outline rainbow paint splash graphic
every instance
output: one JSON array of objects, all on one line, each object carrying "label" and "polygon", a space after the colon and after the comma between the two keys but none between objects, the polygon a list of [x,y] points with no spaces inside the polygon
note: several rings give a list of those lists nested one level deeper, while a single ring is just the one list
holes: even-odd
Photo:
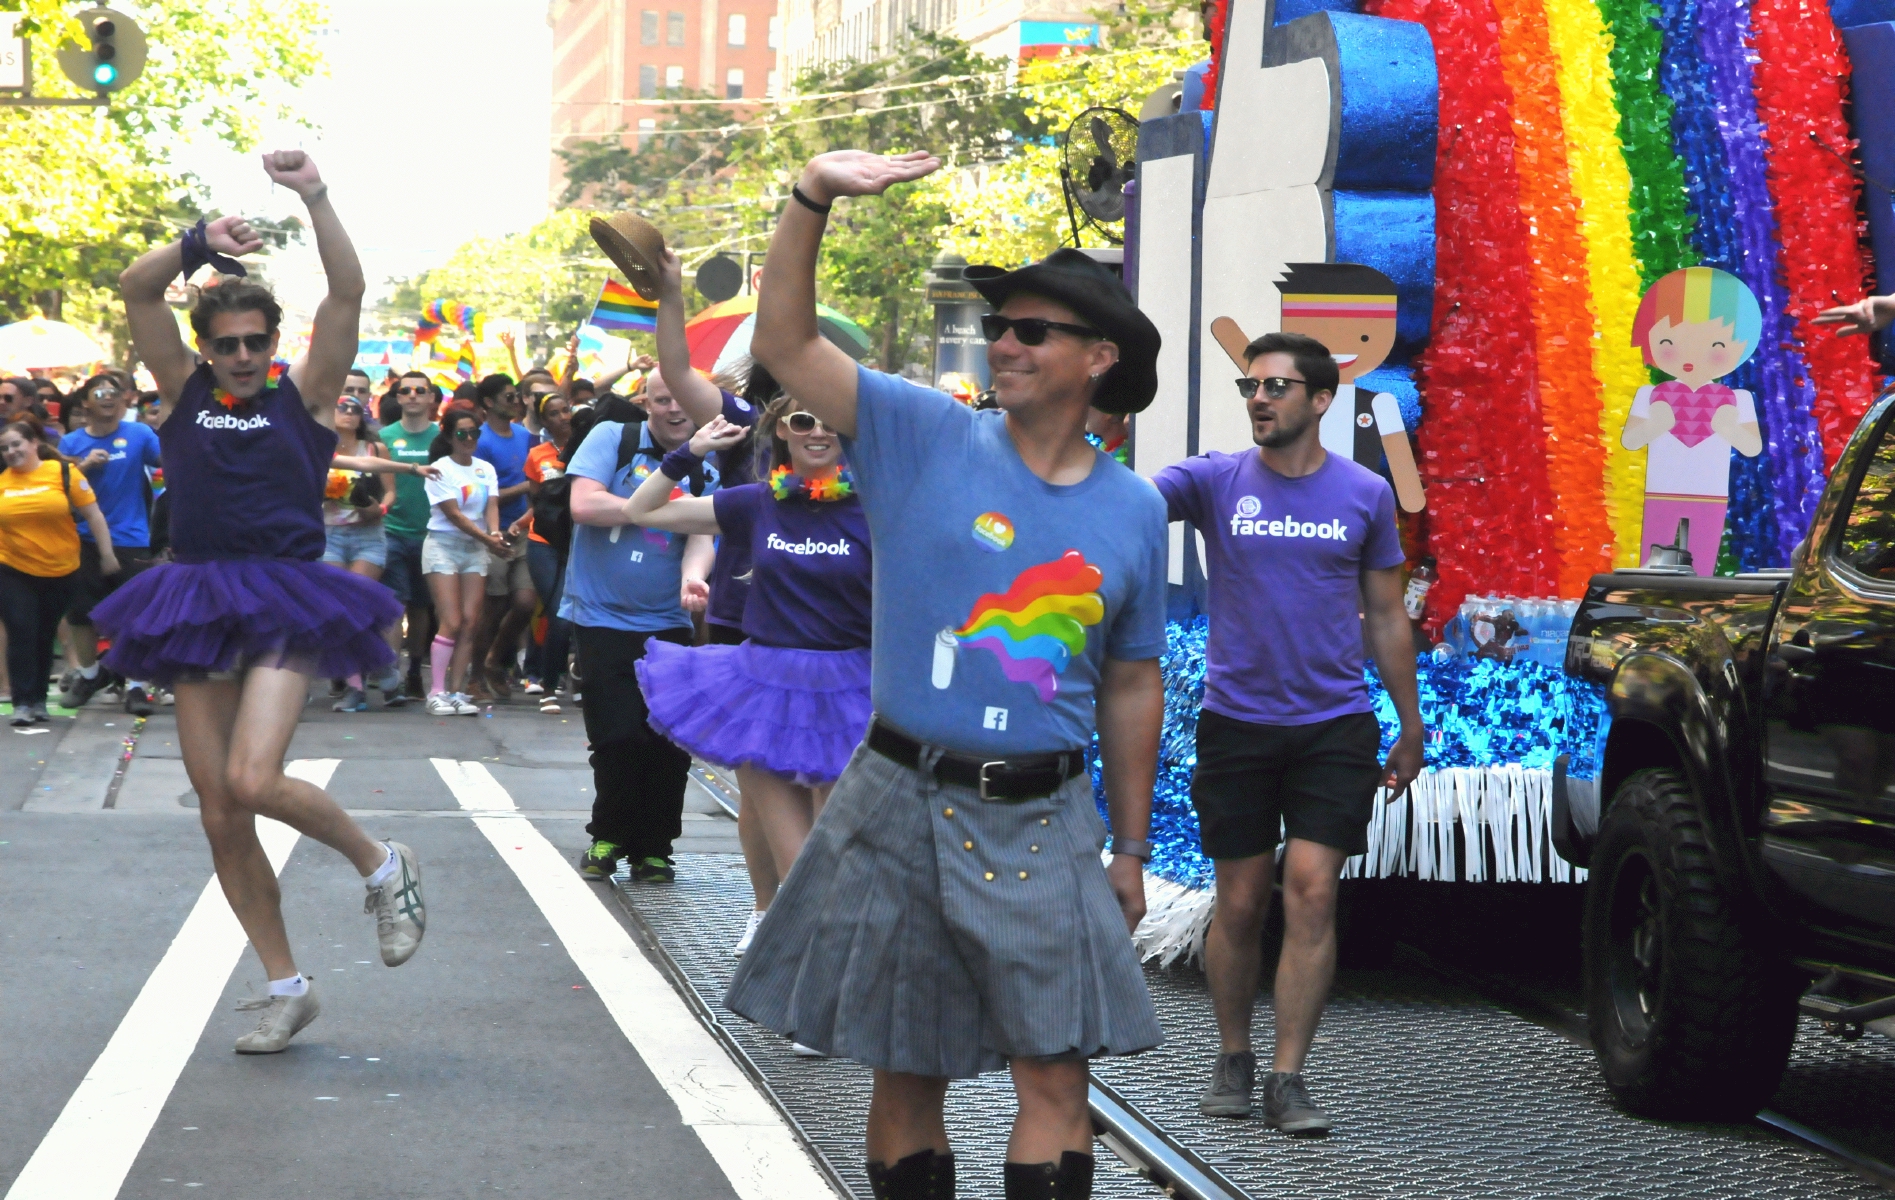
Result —
[{"label": "rainbow paint splash graphic", "polygon": [[1074,549],[1055,560],[1022,570],[1004,594],[984,593],[974,604],[967,623],[958,629],[944,629],[937,634],[931,684],[938,690],[951,686],[955,655],[959,649],[980,649],[994,654],[1009,681],[1032,684],[1044,704],[1052,701],[1057,692],[1057,680],[1074,656],[1086,650],[1086,627],[1100,623],[1105,611],[1098,589],[1103,575]]}]

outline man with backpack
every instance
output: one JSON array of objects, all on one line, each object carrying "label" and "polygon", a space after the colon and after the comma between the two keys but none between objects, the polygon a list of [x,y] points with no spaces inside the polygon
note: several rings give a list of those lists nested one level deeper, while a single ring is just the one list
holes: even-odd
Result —
[{"label": "man with backpack", "polygon": [[[583,711],[595,782],[590,845],[579,861],[586,879],[608,880],[620,859],[629,859],[634,880],[666,883],[673,878],[672,843],[679,835],[690,757],[648,726],[646,704],[634,670],[650,638],[691,645],[694,631],[681,594],[688,578],[699,595],[715,558],[711,537],[673,535],[627,523],[623,503],[669,452],[684,447],[697,427],[658,378],[653,377],[644,393],[645,422],[599,421],[568,459],[572,539],[559,615],[572,622],[585,682]],[[706,464],[679,475],[694,494],[705,494],[716,486],[716,469]]]},{"label": "man with backpack", "polygon": [[[419,701],[428,694],[421,676],[421,664],[433,637],[431,602],[420,559],[431,512],[424,478],[400,472],[395,476],[396,498],[383,518],[388,560],[381,580],[405,607],[409,660],[405,688],[406,696]],[[392,391],[400,410],[399,422],[384,426],[378,435],[394,461],[424,466],[429,463],[429,449],[439,431],[434,412],[436,390],[423,372],[413,371],[402,374]]]}]

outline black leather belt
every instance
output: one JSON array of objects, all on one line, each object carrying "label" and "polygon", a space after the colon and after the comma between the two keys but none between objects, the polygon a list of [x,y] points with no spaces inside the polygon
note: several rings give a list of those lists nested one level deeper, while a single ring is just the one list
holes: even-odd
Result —
[{"label": "black leather belt", "polygon": [[[934,765],[933,774],[938,780],[975,789],[981,801],[1018,802],[1050,795],[1070,779],[1088,769],[1085,752],[1076,750],[987,761],[974,757],[945,752]],[[866,741],[869,748],[897,763],[919,770],[925,744],[878,720],[872,722]]]}]

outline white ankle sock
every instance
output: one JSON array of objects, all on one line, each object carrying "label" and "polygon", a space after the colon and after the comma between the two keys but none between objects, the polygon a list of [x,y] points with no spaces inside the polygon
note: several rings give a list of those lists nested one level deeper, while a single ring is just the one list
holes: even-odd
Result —
[{"label": "white ankle sock", "polygon": [[95,661],[91,665],[81,668],[79,674],[83,677],[89,680],[97,677],[100,669],[99,663]]},{"label": "white ankle sock", "polygon": [[274,996],[300,997],[306,994],[308,990],[308,979],[304,976],[300,974],[281,980],[272,980],[269,984],[269,995]]},{"label": "white ankle sock", "polygon": [[392,877],[398,866],[398,857],[391,847],[383,864],[365,879],[366,886],[372,888],[379,887]]}]

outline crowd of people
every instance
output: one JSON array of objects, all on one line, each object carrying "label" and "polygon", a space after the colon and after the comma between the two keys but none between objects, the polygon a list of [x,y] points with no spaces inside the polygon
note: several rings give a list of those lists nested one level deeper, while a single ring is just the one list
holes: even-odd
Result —
[{"label": "crowd of people", "polygon": [[[847,1057],[874,1069],[865,1148],[876,1197],[939,1200],[956,1191],[942,1104],[949,1079],[1008,1069],[1020,1104],[1004,1167],[1009,1200],[1079,1200],[1093,1188],[1087,1060],[1163,1041],[1129,933],[1143,916],[1151,802],[1163,716],[1168,521],[1205,531],[1211,598],[1210,662],[1192,794],[1219,883],[1206,965],[1220,1034],[1201,1111],[1247,1117],[1259,1079],[1250,1033],[1265,909],[1281,875],[1286,929],[1275,977],[1275,1055],[1261,1087],[1265,1122],[1293,1135],[1329,1129],[1301,1074],[1334,970],[1336,883],[1344,857],[1360,851],[1378,788],[1399,793],[1420,769],[1422,740],[1393,495],[1386,479],[1322,449],[1318,423],[1337,392],[1336,362],[1320,342],[1284,333],[1255,340],[1229,402],[1246,407],[1257,450],[1195,456],[1143,480],[1121,463],[1130,417],[1153,400],[1159,335],[1111,270],[1074,249],[1015,270],[969,266],[965,277],[984,297],[993,393],[977,406],[857,364],[817,333],[814,274],[830,205],[932,172],[930,155],[825,154],[810,162],[781,214],[762,279],[751,363],[733,379],[691,368],[679,260],[666,250],[654,265],[658,348],[626,395],[534,368],[441,390],[418,371],[375,383],[352,366],[363,285],[360,265],[307,155],[280,151],[265,170],[304,199],[329,284],[304,357],[273,372],[282,311],[234,258],[262,244],[241,218],[219,218],[140,258],[120,278],[138,354],[157,381],[156,405],[129,422],[129,380],[89,380],[83,421],[54,444],[23,381],[0,382],[0,596],[17,715],[40,721],[55,636],[110,649],[75,659],[71,694],[83,700],[116,673],[128,697],[174,693],[182,748],[224,891],[272,980],[240,1053],[280,1052],[319,1012],[312,981],[297,970],[255,816],[278,818],[346,856],[363,877],[387,965],[411,958],[427,929],[418,857],[406,845],[373,839],[321,789],[285,774],[282,760],[312,679],[331,679],[338,711],[422,701],[433,716],[471,715],[517,686],[556,713],[563,689],[582,710],[596,792],[581,875],[669,883],[692,757],[735,770],[741,793],[739,833],[754,894],[727,1006],[815,1055]],[[209,262],[225,274],[193,304],[194,354],[162,301],[167,284]],[[1402,721],[1386,756],[1362,677],[1366,642]],[[1094,734],[1109,826],[1092,798]]]}]

